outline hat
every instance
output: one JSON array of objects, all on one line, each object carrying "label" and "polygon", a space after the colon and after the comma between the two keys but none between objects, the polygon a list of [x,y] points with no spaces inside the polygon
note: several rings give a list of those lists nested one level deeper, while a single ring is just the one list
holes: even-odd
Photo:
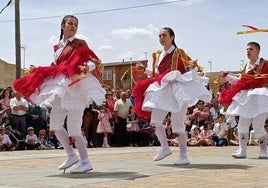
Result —
[{"label": "hat", "polygon": [[34,130],[34,128],[33,127],[29,127],[27,130],[27,131]]},{"label": "hat", "polygon": [[4,124],[3,126],[2,124],[0,127],[0,130],[4,130],[5,128]]}]

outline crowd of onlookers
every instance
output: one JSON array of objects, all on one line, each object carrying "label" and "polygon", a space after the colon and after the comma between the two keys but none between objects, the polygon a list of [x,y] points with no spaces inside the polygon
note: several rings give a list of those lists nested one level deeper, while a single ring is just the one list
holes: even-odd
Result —
[{"label": "crowd of onlookers", "polygon": [[[119,89],[107,89],[106,94],[106,100],[102,105],[98,106],[93,103],[84,109],[83,122],[81,126],[81,130],[89,147],[110,147],[133,146],[147,146],[160,145],[154,133],[154,128],[150,126],[150,120],[137,117],[133,110],[134,101],[131,95],[131,90],[123,91]],[[53,131],[49,129],[49,121],[50,107],[44,106],[38,106],[31,101],[24,98],[10,87],[0,90],[0,150],[4,150],[45,149],[53,149],[62,148]],[[219,146],[238,145],[237,128],[238,117],[229,116],[226,112],[228,106],[223,106],[219,104],[218,100],[216,95],[209,104],[199,100],[196,105],[188,108],[187,115],[185,122],[185,130],[188,134],[188,146]],[[163,121],[166,130],[167,140],[170,146],[177,146],[176,134],[172,132],[172,124],[177,122],[170,122],[170,113]],[[250,138],[248,144],[251,145],[258,145],[258,140],[254,138],[254,130],[249,129]],[[265,128],[268,133],[268,127],[266,123]],[[73,144],[75,148],[75,140]]]}]

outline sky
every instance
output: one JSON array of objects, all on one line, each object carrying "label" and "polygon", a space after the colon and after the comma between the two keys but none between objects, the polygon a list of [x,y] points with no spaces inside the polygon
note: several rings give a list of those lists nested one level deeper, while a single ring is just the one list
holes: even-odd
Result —
[{"label": "sky", "polygon": [[[178,47],[184,49],[193,59],[197,59],[199,64],[204,67],[205,72],[230,71],[239,71],[243,63],[247,62],[246,51],[246,43],[253,41],[259,42],[262,48],[260,56],[268,59],[268,33],[260,33],[241,35],[237,35],[236,32],[246,30],[242,25],[251,25],[263,29],[268,29],[268,0],[262,0],[151,0],[44,0],[40,1],[32,0],[20,0],[20,4],[21,58],[21,62],[22,66],[27,68],[32,64],[39,66],[49,66],[54,59],[53,50],[53,45],[58,42],[60,33],[60,24],[63,17],[68,14],[72,14],[78,17],[79,23],[77,37],[85,39],[92,50],[96,53],[103,63],[108,63],[128,61],[135,61],[148,59],[150,70],[152,60],[151,55],[155,50],[162,49],[158,39],[158,34],[161,28],[166,27],[171,27],[175,33],[175,41]],[[15,40],[15,6],[13,4],[5,9],[0,15],[0,59],[12,64],[16,63]],[[0,10],[10,1],[8,0],[0,0]]]}]

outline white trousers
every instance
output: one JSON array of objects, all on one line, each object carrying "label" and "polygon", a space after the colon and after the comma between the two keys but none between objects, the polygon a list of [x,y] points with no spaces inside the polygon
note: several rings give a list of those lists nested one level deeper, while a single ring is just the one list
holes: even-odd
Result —
[{"label": "white trousers", "polygon": [[265,121],[267,117],[267,115],[268,114],[264,113],[253,118],[239,117],[238,127],[238,131],[239,133],[243,133],[248,134],[249,132],[249,128],[252,123],[252,125],[254,130],[255,136],[258,139],[262,138],[266,133],[264,127]]},{"label": "white trousers", "polygon": [[[172,129],[173,133],[185,133],[185,121],[186,117],[187,107],[183,107],[178,113],[175,113],[171,112],[171,121]],[[155,127],[159,126],[163,126],[163,121],[166,116],[167,116],[168,112],[164,110],[158,109],[153,109],[151,115],[151,125],[155,126]]]},{"label": "white trousers", "polygon": [[61,105],[61,98],[60,98],[57,96],[56,95],[54,100],[50,116],[50,129],[56,131],[60,129],[64,126],[64,122],[67,115],[67,128],[69,136],[80,136],[81,134],[82,118],[85,107],[83,106],[82,105],[80,109],[72,110],[67,110],[62,108]]}]

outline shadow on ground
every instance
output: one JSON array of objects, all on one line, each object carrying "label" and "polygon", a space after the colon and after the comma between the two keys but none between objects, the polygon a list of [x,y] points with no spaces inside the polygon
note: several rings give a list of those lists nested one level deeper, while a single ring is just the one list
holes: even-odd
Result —
[{"label": "shadow on ground", "polygon": [[177,168],[194,169],[210,169],[214,170],[227,169],[241,169],[245,170],[253,167],[247,165],[231,164],[198,164],[182,165],[165,164],[161,164],[158,166],[163,166]]},{"label": "shadow on ground", "polygon": [[55,177],[70,178],[77,179],[94,178],[98,178],[117,179],[134,180],[140,178],[150,177],[147,175],[141,174],[134,172],[86,172],[88,173],[80,174],[75,174],[65,173],[54,175],[46,176],[49,177]]}]

